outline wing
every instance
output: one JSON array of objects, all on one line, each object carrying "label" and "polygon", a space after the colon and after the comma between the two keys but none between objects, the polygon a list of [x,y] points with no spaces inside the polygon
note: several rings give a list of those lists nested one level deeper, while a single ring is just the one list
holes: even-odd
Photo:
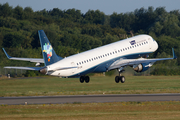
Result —
[{"label": "wing", "polygon": [[40,58],[22,58],[12,57],[8,55],[4,48],[2,48],[8,59],[12,60],[16,60],[27,61],[39,63],[44,63],[44,60]]},{"label": "wing", "polygon": [[171,58],[163,58],[149,59],[142,58],[136,59],[121,59],[116,61],[112,64],[109,66],[108,70],[110,70],[123,67],[125,66],[129,66],[136,65],[143,63],[152,63],[152,64],[156,62],[157,61],[167,60],[176,59],[177,58],[174,52],[174,50],[172,47],[173,57]]}]

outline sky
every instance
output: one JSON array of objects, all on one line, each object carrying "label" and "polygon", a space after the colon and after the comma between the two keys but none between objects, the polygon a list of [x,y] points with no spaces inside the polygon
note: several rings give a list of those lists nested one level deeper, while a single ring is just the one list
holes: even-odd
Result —
[{"label": "sky", "polygon": [[35,11],[39,11],[44,9],[48,10],[52,10],[54,8],[58,8],[62,10],[65,10],[74,8],[78,10],[81,10],[82,13],[86,13],[89,10],[99,10],[107,15],[110,15],[114,13],[112,12],[121,13],[132,12],[136,9],[141,9],[139,8],[144,7],[146,10],[149,6],[153,6],[155,10],[158,7],[165,7],[165,8],[168,12],[173,10],[177,10],[180,9],[180,0],[0,0],[0,4],[4,4],[4,3],[8,2],[10,6],[15,7],[18,5],[24,8],[26,7],[30,7]]}]

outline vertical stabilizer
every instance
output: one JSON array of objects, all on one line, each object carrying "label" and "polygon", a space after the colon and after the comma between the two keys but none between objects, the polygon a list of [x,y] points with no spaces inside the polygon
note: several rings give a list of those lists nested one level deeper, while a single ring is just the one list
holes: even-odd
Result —
[{"label": "vertical stabilizer", "polygon": [[48,39],[44,31],[43,30],[39,30],[38,32],[41,45],[42,52],[44,60],[45,66],[50,65],[58,61],[59,61],[59,57],[58,57],[53,49],[51,44]]}]

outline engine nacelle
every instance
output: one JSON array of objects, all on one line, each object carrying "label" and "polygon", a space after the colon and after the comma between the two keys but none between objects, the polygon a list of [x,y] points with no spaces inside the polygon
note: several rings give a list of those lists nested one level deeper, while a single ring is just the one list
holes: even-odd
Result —
[{"label": "engine nacelle", "polygon": [[41,69],[38,71],[43,74],[47,74],[47,67],[45,67]]},{"label": "engine nacelle", "polygon": [[149,69],[152,65],[149,63],[140,63],[142,64],[134,65],[133,66],[134,71],[139,72],[143,72]]}]

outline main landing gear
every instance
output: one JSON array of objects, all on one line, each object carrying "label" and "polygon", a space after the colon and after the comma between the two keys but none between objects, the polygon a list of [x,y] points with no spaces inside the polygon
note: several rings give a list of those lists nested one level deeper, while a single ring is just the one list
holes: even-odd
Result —
[{"label": "main landing gear", "polygon": [[123,83],[125,82],[125,77],[123,76],[121,76],[121,73],[126,70],[123,70],[123,67],[118,70],[119,74],[119,76],[116,76],[115,78],[115,82],[118,83],[119,83],[120,80],[122,84]]},{"label": "main landing gear", "polygon": [[123,76],[116,76],[115,78],[115,82],[118,83],[119,83],[120,80],[122,84],[123,83],[125,82],[125,77]]},{"label": "main landing gear", "polygon": [[89,76],[81,76],[80,78],[80,82],[83,83],[84,83],[84,81],[87,83],[89,83],[90,79]]}]

